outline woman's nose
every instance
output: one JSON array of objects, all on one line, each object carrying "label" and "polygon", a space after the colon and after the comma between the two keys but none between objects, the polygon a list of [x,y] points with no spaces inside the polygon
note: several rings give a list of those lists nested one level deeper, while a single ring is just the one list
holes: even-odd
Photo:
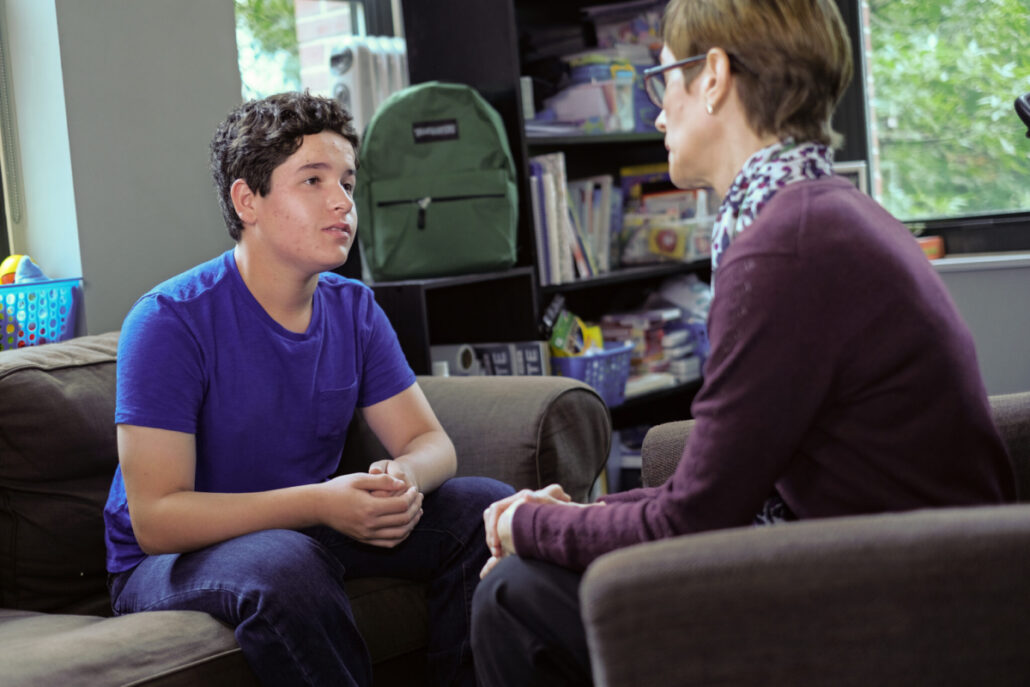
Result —
[{"label": "woman's nose", "polygon": [[658,115],[655,120],[655,126],[658,131],[665,133],[666,129],[665,122],[665,112],[663,108]]}]

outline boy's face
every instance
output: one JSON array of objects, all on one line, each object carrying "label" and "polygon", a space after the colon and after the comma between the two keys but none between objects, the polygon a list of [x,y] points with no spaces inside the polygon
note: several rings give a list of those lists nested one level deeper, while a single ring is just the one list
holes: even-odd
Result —
[{"label": "boy's face", "polygon": [[269,192],[264,196],[254,195],[241,240],[262,253],[264,257],[306,276],[337,268],[346,261],[357,230],[357,215],[353,194],[356,177],[355,152],[350,142],[336,132],[325,131],[305,136],[300,147],[272,172]]}]

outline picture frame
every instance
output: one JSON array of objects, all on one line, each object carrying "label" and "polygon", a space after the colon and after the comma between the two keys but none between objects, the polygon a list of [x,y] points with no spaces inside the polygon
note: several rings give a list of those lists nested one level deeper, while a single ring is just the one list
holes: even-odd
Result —
[{"label": "picture frame", "polygon": [[869,196],[868,183],[867,163],[861,159],[856,161],[836,162],[832,165],[835,174],[845,177],[850,181],[861,191],[865,194]]}]

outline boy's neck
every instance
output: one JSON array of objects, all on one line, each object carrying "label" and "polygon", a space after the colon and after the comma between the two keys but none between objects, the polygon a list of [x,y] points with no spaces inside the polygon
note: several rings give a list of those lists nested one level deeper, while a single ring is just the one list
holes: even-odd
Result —
[{"label": "boy's neck", "polygon": [[305,278],[274,264],[266,262],[238,243],[234,251],[234,258],[239,272],[247,288],[262,307],[274,320],[289,331],[301,333],[306,332],[312,314],[313,294],[318,282],[318,273]]}]

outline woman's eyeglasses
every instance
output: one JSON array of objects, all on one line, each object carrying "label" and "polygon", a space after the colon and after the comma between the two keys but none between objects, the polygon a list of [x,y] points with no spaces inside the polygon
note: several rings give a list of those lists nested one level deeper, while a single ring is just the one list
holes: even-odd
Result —
[{"label": "woman's eyeglasses", "polygon": [[[665,72],[675,68],[680,68],[706,59],[707,54],[700,54],[663,65],[657,65],[643,71],[645,91],[650,99],[657,107],[662,108],[664,96],[666,91]],[[746,67],[735,55],[727,53],[732,70],[746,72],[754,75],[754,71]]]},{"label": "woman's eyeglasses", "polygon": [[663,65],[659,65],[646,69],[643,73],[645,91],[652,103],[662,109],[663,101],[666,90],[665,72],[675,68],[680,68],[706,59],[707,54],[701,54]]}]

